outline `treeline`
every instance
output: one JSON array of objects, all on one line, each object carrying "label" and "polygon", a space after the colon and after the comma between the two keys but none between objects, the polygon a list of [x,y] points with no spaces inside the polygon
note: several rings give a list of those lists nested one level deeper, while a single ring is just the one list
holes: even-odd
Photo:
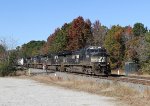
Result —
[{"label": "treeline", "polygon": [[121,27],[123,26],[118,25],[114,25],[109,28],[105,26],[102,25],[98,20],[93,23],[88,19],[86,20],[82,18],[84,17],[79,16],[71,22],[70,23],[66,23],[60,28],[58,28],[48,37],[46,42],[42,41],[32,41],[26,44],[25,44],[21,46],[23,47],[19,48],[20,54],[20,55],[25,57],[29,56],[33,56],[35,55],[53,53],[62,51],[66,50],[70,50],[73,51],[84,47],[90,45],[101,46],[105,47],[110,55],[110,60],[113,68],[119,63],[117,62],[121,63],[121,68],[124,64],[124,62],[129,61],[133,61],[139,64],[141,70],[143,70],[149,72],[150,68],[150,32],[147,27],[143,26],[145,25],[141,23],[135,23],[133,27],[129,26]]},{"label": "treeline", "polygon": [[24,57],[22,58],[29,57],[30,57],[42,54],[41,50],[46,43],[45,41],[35,41],[33,40],[31,41],[26,44],[23,44],[20,48],[19,46],[16,48],[19,53],[19,57]]}]

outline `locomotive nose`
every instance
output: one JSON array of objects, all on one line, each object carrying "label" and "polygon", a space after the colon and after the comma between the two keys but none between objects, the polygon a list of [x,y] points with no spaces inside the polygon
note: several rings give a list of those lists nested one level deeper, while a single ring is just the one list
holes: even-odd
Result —
[{"label": "locomotive nose", "polygon": [[99,65],[101,67],[106,66],[108,64],[105,62],[100,62]]}]

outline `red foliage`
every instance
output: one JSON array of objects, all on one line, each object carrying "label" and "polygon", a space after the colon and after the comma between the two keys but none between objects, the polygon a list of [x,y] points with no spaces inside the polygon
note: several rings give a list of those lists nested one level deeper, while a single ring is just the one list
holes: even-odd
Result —
[{"label": "red foliage", "polygon": [[76,50],[82,48],[86,45],[87,39],[90,34],[91,29],[90,24],[91,26],[90,21],[91,20],[84,21],[83,17],[79,16],[79,17],[75,19],[70,23],[72,24],[67,24],[65,23],[62,27],[61,29],[57,28],[54,33],[49,36],[47,40],[47,44],[49,48],[53,42],[54,41],[58,31],[63,30],[64,33],[66,33],[67,41],[66,50],[72,50],[70,51]]},{"label": "red foliage", "polygon": [[125,34],[129,36],[132,35],[133,31],[132,32],[132,27],[131,26],[127,26],[125,29]]},{"label": "red foliage", "polygon": [[80,17],[80,15],[78,18],[73,20],[72,24],[68,32],[68,36],[66,37],[68,37],[68,41],[67,50],[74,50],[79,49],[85,46],[86,42],[87,35],[85,34],[88,29],[90,28],[88,23],[85,22],[83,18],[84,17]]},{"label": "red foliage", "polygon": [[56,33],[61,29],[57,28],[54,33],[50,35],[47,39],[47,45],[50,46],[54,40],[56,36]]}]

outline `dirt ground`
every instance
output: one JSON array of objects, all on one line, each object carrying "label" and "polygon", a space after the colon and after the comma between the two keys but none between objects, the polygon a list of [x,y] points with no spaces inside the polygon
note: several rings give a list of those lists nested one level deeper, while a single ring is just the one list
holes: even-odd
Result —
[{"label": "dirt ground", "polygon": [[[82,91],[87,92],[91,94],[94,94],[100,96],[115,98],[115,105],[122,106],[150,106],[150,90],[146,90],[143,92],[138,92],[134,90],[131,88],[124,86],[120,85],[116,82],[110,83],[98,83],[98,84],[92,81],[86,79],[90,79],[88,78],[82,78],[80,77],[76,78],[73,74],[71,78],[69,73],[69,77],[65,74],[67,73],[62,73],[58,72],[46,74],[40,72],[44,71],[34,69],[34,71],[40,73],[38,76],[38,74],[36,75],[32,73],[31,76],[22,76],[18,78],[29,79],[31,79],[47,85],[49,86],[53,86],[62,87],[66,89],[70,89],[76,91]],[[27,72],[26,74],[28,74]]]},{"label": "dirt ground", "polygon": [[[116,98],[115,101],[116,104],[115,105],[120,106],[150,106],[150,91],[148,90],[145,91],[141,93],[136,91],[131,88],[127,88],[129,87],[119,85],[117,82],[112,83],[105,83],[99,84],[89,81],[82,80],[70,79],[64,79],[61,77],[56,77],[41,75],[43,76],[33,76],[29,78],[30,80],[30,78],[39,82],[44,83],[48,85],[60,86],[65,88],[77,91],[82,91],[87,92],[93,94],[97,94],[95,95],[102,96]],[[119,101],[119,105],[118,105],[118,101]]]},{"label": "dirt ground", "polygon": [[118,105],[115,99],[111,97],[99,96],[100,95],[91,94],[80,91],[75,91],[56,86],[50,86],[28,79],[9,78],[0,78],[0,106],[114,106]]}]

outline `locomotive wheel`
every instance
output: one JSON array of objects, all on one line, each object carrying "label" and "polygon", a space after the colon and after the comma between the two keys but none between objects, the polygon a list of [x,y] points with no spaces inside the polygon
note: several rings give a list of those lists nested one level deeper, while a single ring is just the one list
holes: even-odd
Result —
[{"label": "locomotive wheel", "polygon": [[102,73],[107,76],[108,76],[108,70],[107,69],[103,67],[102,69]]},{"label": "locomotive wheel", "polygon": [[92,65],[92,71],[96,76],[97,72],[96,67],[93,63]]},{"label": "locomotive wheel", "polygon": [[60,69],[61,72],[65,71],[65,67],[64,64],[61,64]]}]

